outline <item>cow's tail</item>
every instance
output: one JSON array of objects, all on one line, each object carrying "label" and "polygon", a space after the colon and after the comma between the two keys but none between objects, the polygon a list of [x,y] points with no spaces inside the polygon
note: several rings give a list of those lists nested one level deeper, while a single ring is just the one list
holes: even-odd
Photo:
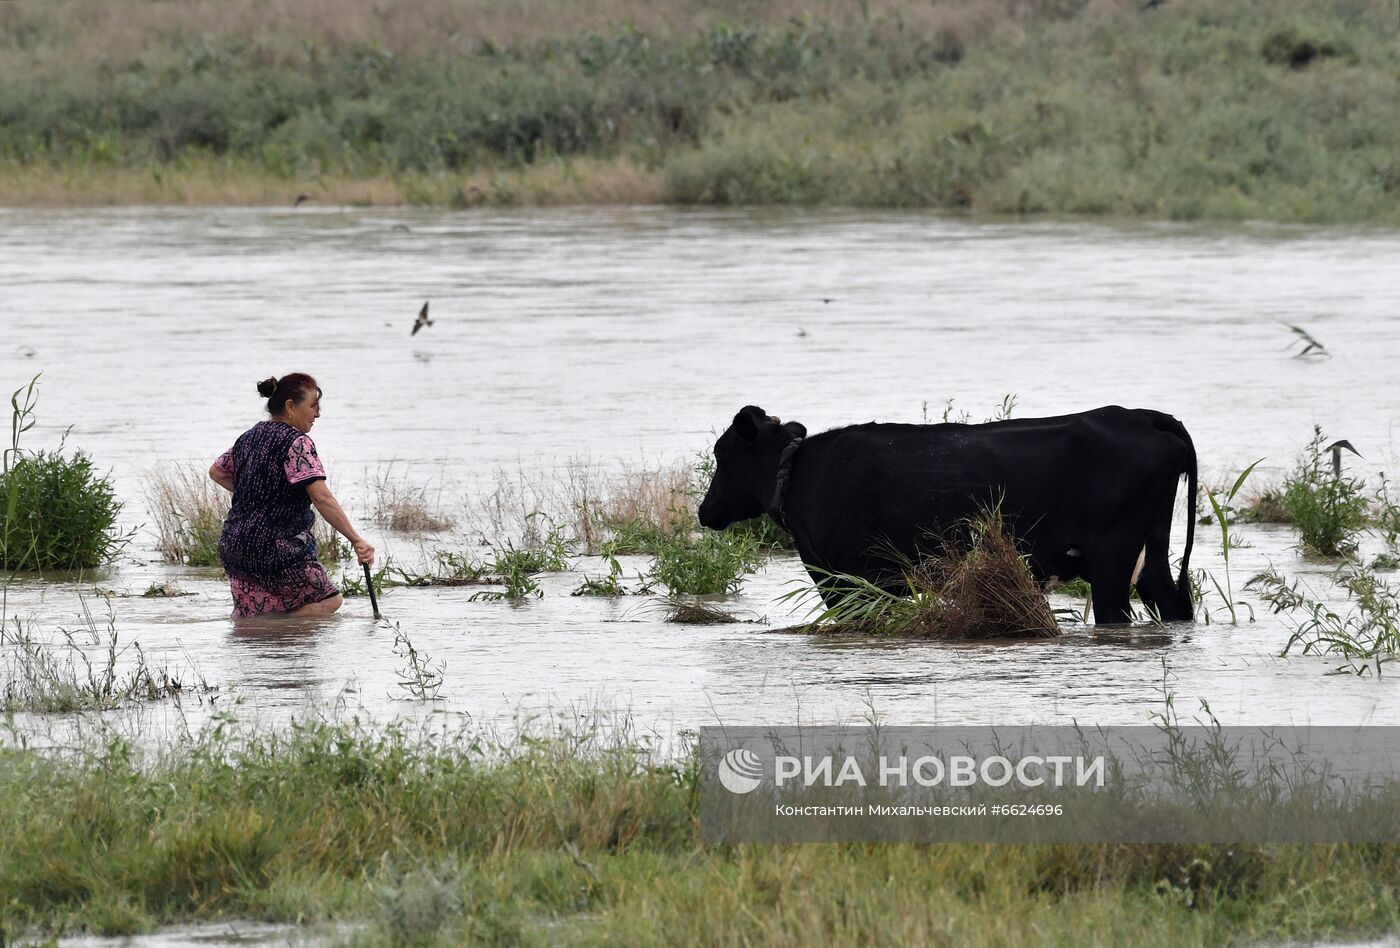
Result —
[{"label": "cow's tail", "polygon": [[1177,475],[1187,477],[1187,533],[1177,585],[1178,600],[1187,616],[1194,615],[1195,607],[1191,593],[1189,562],[1194,540],[1196,520],[1198,481],[1197,456],[1191,436],[1179,420],[1169,415],[1164,415],[1158,427],[1179,438],[1185,448],[1184,468]]}]

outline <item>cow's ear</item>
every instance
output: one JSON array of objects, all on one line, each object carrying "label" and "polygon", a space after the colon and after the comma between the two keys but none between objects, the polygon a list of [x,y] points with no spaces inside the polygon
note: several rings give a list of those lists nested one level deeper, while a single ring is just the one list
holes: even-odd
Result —
[{"label": "cow's ear", "polygon": [[805,438],[807,434],[805,426],[797,422],[788,422],[782,426],[784,431],[790,438],[795,439]]},{"label": "cow's ear", "polygon": [[768,415],[761,409],[754,406],[746,406],[737,413],[733,420],[732,427],[742,440],[747,443],[751,443],[756,440],[760,421],[766,421]]}]

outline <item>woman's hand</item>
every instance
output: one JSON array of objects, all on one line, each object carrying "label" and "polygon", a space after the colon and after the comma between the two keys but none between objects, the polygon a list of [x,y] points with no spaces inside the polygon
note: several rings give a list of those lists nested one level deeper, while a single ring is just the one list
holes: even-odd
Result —
[{"label": "woman's hand", "polygon": [[359,564],[369,565],[373,564],[375,553],[374,547],[366,540],[362,536],[352,543]]}]

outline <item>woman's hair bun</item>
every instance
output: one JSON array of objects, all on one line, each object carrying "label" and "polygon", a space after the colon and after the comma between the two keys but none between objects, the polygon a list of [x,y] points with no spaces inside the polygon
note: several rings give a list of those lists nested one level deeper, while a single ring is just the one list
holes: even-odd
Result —
[{"label": "woman's hair bun", "polygon": [[278,381],[277,377],[270,377],[258,383],[257,388],[259,395],[265,398],[271,398],[277,389]]}]

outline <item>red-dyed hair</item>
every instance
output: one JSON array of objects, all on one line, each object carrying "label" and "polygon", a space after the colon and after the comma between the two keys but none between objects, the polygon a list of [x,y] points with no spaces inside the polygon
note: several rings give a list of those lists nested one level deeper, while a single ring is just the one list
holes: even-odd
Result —
[{"label": "red-dyed hair", "polygon": [[257,389],[259,394],[267,399],[266,410],[271,414],[276,415],[281,413],[287,400],[291,400],[296,404],[301,404],[313,388],[319,396],[321,390],[315,379],[307,374],[297,372],[279,378],[271,377],[258,383]]}]

